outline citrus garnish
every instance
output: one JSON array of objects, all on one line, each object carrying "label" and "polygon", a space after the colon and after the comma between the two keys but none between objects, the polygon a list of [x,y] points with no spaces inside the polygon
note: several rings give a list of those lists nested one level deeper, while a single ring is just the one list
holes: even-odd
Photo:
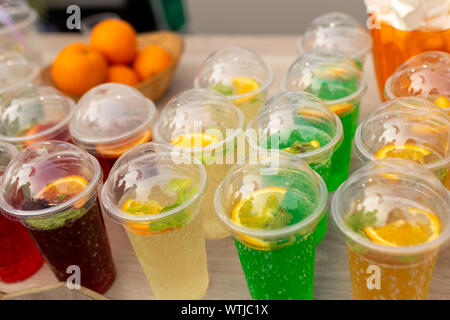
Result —
[{"label": "citrus garnish", "polygon": [[[241,95],[249,93],[257,90],[260,88],[260,84],[255,80],[251,78],[247,77],[234,77],[233,76],[232,81],[234,88],[234,95]],[[251,100],[257,96],[257,94],[253,95],[252,95],[245,97],[236,99],[232,102],[237,105],[238,105],[248,101]]]},{"label": "citrus garnish", "polygon": [[[49,123],[45,124],[39,124],[34,126],[27,130],[24,136],[25,137],[30,137],[42,132],[43,132],[53,127],[55,125],[52,123]],[[24,142],[26,146],[29,146],[40,141],[40,139],[29,139],[31,140],[27,140]]]},{"label": "citrus garnish", "polygon": [[449,99],[445,96],[441,96],[437,98],[434,101],[435,104],[442,108],[450,108],[450,103]]},{"label": "citrus garnish", "polygon": [[403,145],[388,145],[382,148],[377,152],[376,156],[378,159],[391,158],[398,158],[415,161],[420,164],[425,164],[424,158],[432,152],[420,146],[408,144]]},{"label": "citrus garnish", "polygon": [[293,154],[297,154],[309,152],[313,151],[319,148],[320,148],[320,142],[316,140],[311,140],[313,141],[305,142],[295,141],[291,146],[283,149],[282,150]]},{"label": "citrus garnish", "polygon": [[330,106],[331,111],[335,114],[338,115],[342,114],[348,111],[353,108],[353,105],[351,103],[347,102],[344,102],[342,103]]},{"label": "citrus garnish", "polygon": [[440,232],[440,220],[436,215],[426,210],[415,208],[408,208],[407,217],[398,219],[382,226],[375,226],[364,228],[364,232],[370,240],[376,243],[388,246],[411,246],[429,242],[437,238]]},{"label": "citrus garnish", "polygon": [[48,184],[33,196],[34,199],[40,199],[45,200],[49,203],[53,205],[59,204],[67,201],[78,195],[80,193],[88,186],[89,182],[83,177],[74,175],[61,178]]},{"label": "citrus garnish", "polygon": [[[253,192],[239,201],[233,208],[231,218],[235,224],[249,228],[258,229],[276,229],[281,228],[289,224],[293,216],[281,209],[281,202],[287,191],[285,188],[279,187],[267,187]],[[249,236],[240,234],[240,238],[245,241],[246,245],[251,245],[254,249],[265,250],[269,247],[269,242]]]},{"label": "citrus garnish", "polygon": [[212,144],[218,143],[221,140],[218,136],[206,133],[190,133],[188,134],[181,135],[177,137],[170,141],[170,143],[176,146],[183,148],[202,148]]},{"label": "citrus garnish", "polygon": [[139,136],[124,142],[122,145],[112,148],[105,144],[101,144],[97,145],[96,150],[102,157],[109,158],[117,158],[130,149],[135,146],[149,141],[152,137],[152,133],[149,129]]},{"label": "citrus garnish", "polygon": [[130,214],[140,216],[152,214],[157,214],[161,212],[162,208],[158,202],[154,200],[150,200],[145,202],[141,202],[133,199],[127,199],[123,205],[122,210]]}]

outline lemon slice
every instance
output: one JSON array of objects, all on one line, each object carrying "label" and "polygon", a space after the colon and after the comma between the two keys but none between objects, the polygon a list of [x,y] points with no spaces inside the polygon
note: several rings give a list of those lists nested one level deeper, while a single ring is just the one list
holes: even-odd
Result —
[{"label": "lemon slice", "polygon": [[218,136],[206,133],[192,133],[190,134],[180,135],[169,142],[172,144],[182,148],[202,148],[212,144],[218,143],[221,140]]},{"label": "lemon slice", "polygon": [[425,164],[424,158],[432,152],[422,147],[415,145],[405,144],[403,145],[389,145],[382,148],[377,152],[376,156],[378,159],[391,158],[398,158],[415,161],[420,164]]},{"label": "lemon slice", "polygon": [[[280,204],[287,191],[285,188],[279,187],[267,187],[253,192],[239,201],[233,208],[231,218],[234,223],[238,225],[250,228],[261,229],[272,220],[279,210]],[[240,234],[239,236],[246,244],[255,249],[262,250],[267,250],[269,247],[269,242],[249,236]]]},{"label": "lemon slice", "polygon": [[409,208],[409,219],[400,219],[392,223],[377,227],[368,227],[363,229],[369,239],[376,243],[388,246],[411,246],[429,242],[437,238],[440,232],[440,219],[434,214],[425,210],[416,208]]},{"label": "lemon slice", "polygon": [[[257,90],[260,88],[260,84],[255,80],[251,78],[247,77],[233,77],[232,80],[233,85],[235,89],[234,92],[235,95],[241,95],[249,93]],[[236,99],[232,102],[237,105],[238,105],[248,101],[251,100],[257,96],[257,94],[256,94],[245,97]]]},{"label": "lemon slice", "polygon": [[[154,200],[143,202],[132,199],[127,199],[122,206],[122,210],[127,213],[131,215],[141,216],[157,214],[161,212],[162,208],[158,202]],[[132,222],[128,221],[126,228],[135,233],[141,235],[146,235],[150,234],[149,223],[147,222]]]},{"label": "lemon slice", "polygon": [[335,114],[338,115],[345,113],[353,108],[353,104],[349,103],[350,102],[345,102],[343,103],[342,103],[330,106],[331,111]]}]

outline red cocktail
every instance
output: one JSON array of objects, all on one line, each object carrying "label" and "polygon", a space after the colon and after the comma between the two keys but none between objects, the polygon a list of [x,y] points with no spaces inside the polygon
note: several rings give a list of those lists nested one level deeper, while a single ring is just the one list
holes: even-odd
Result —
[{"label": "red cocktail", "polygon": [[23,150],[7,170],[0,197],[0,206],[6,214],[21,221],[30,234],[59,281],[70,281],[101,293],[105,292],[112,285],[116,274],[104,223],[97,200],[97,190],[101,184],[101,170],[97,161],[91,156],[77,147],[64,142],[51,141],[35,144]]},{"label": "red cocktail", "polygon": [[[43,259],[26,230],[19,222],[10,220],[0,214],[0,281],[9,283],[23,280],[34,274],[43,265]],[[17,152],[14,146],[4,143],[0,143],[0,179],[2,178],[4,170],[11,159]]]},{"label": "red cocktail", "polygon": [[157,112],[153,102],[145,97],[138,91],[128,86],[119,84],[103,84],[88,91],[78,102],[74,116],[70,122],[69,128],[72,140],[78,145],[93,155],[97,158],[103,171],[105,181],[115,162],[120,156],[134,146],[150,141],[152,137],[152,130],[156,117]]}]

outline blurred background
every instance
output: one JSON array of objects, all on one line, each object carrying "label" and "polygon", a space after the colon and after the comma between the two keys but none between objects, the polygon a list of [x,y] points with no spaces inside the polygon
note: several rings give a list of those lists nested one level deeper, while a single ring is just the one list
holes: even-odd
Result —
[{"label": "blurred background", "polygon": [[130,22],[138,32],[151,31],[161,29],[168,29],[181,32],[204,34],[214,33],[219,34],[267,34],[288,33],[295,34],[303,32],[310,21],[324,12],[338,11],[353,15],[362,25],[366,19],[365,7],[363,0],[257,0],[116,0],[28,0],[29,4],[39,12],[41,18],[40,31],[59,32],[71,32],[66,27],[67,14],[66,10],[69,5],[78,4],[81,9],[81,19],[88,24],[107,15],[120,17]]}]

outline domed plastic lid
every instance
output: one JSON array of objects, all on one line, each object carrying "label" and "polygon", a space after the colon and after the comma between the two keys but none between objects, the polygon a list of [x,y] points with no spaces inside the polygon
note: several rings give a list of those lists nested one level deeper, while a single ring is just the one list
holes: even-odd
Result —
[{"label": "domed plastic lid", "polygon": [[[4,95],[0,101],[1,105],[0,118],[0,140],[6,141],[14,144],[28,146],[38,141],[51,139],[58,140],[67,140],[68,136],[67,127],[74,111],[74,104],[73,100],[60,94],[54,89],[50,87],[28,85],[12,91],[10,94]],[[61,136],[65,130],[65,137]]]},{"label": "domed plastic lid", "polygon": [[88,150],[95,149],[97,144],[102,144],[104,148],[115,145],[121,141],[143,134],[150,135],[157,113],[154,103],[132,87],[120,84],[102,84],[90,90],[82,96],[77,105],[75,113],[69,127],[73,139],[79,144]]},{"label": "domed plastic lid", "polygon": [[6,143],[0,142],[0,186],[1,184],[1,180],[4,171],[11,160],[18,152],[16,148],[12,145],[8,143]]},{"label": "domed plastic lid", "polygon": [[21,24],[13,26],[16,28],[20,28],[22,24],[26,24],[34,21],[37,17],[36,11],[31,8],[25,1],[21,0],[0,0],[0,10],[2,13],[3,18],[0,21],[0,33],[11,31],[7,30],[9,24]]},{"label": "domed plastic lid", "polygon": [[[24,149],[13,159],[5,170],[0,195],[0,205],[4,211],[11,216],[15,217],[46,216],[50,214],[58,213],[67,218],[72,217],[73,211],[78,211],[91,205],[97,199],[91,195],[96,194],[102,175],[101,168],[94,157],[73,144],[57,141],[45,141],[33,145]],[[34,220],[36,227],[44,221]],[[67,219],[59,219],[62,224]]]},{"label": "domed plastic lid", "polygon": [[337,50],[356,60],[361,60],[367,54],[371,47],[372,43],[371,39],[368,33],[358,24],[354,18],[346,14],[338,12],[333,12],[318,17],[310,23],[304,35],[298,41],[297,46],[300,53],[320,48],[333,49]]},{"label": "domed plastic lid", "polygon": [[34,80],[38,72],[38,68],[30,63],[23,54],[15,51],[8,51],[0,50],[0,95],[10,91],[18,88],[27,84]]},{"label": "domed plastic lid", "polygon": [[[273,73],[269,66],[254,52],[238,47],[226,47],[213,52],[204,62],[197,76],[194,81],[194,88],[201,88],[214,89],[225,95],[230,99],[234,99],[252,95],[266,90],[273,80]],[[242,94],[232,91],[233,82],[240,77],[251,79],[257,82],[256,89]]]},{"label": "domed plastic lid", "polygon": [[421,96],[431,101],[435,102],[442,107],[450,108],[450,103],[446,106],[440,105],[439,100],[443,98],[450,99],[450,54],[439,51],[430,51],[416,55],[399,67],[396,71],[387,81],[385,87],[385,93],[388,99],[405,96]]},{"label": "domed plastic lid", "polygon": [[291,66],[280,84],[283,91],[290,90],[302,90],[310,93],[320,98],[327,104],[335,104],[341,102],[336,100],[344,99],[347,100],[355,96],[360,95],[365,88],[365,83],[358,68],[352,60],[343,54],[329,50],[322,49],[307,52],[301,55]]}]

